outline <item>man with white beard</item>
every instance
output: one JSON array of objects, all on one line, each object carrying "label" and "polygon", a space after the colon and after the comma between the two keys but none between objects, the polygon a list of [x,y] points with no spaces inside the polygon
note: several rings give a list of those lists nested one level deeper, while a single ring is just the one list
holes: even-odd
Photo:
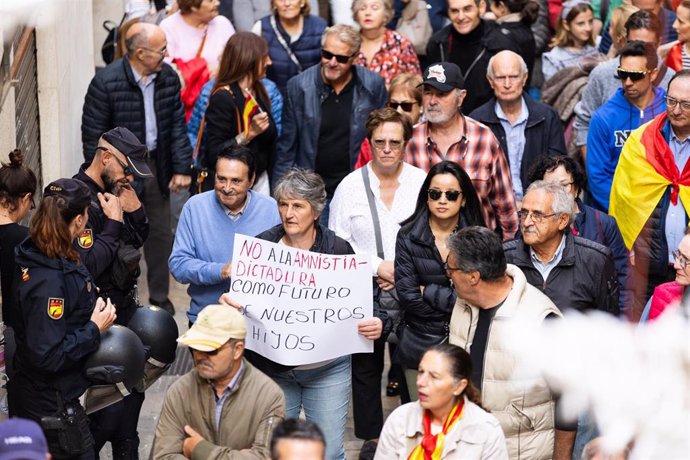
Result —
[{"label": "man with white beard", "polygon": [[471,179],[480,200],[482,212],[486,225],[507,240],[513,238],[518,228],[518,222],[509,166],[496,138],[489,128],[462,114],[460,110],[467,93],[463,76],[458,66],[448,62],[441,62],[429,66],[424,72],[423,89],[423,110],[427,121],[415,126],[405,152],[405,161],[428,172],[433,165],[444,160],[455,161],[467,172]]}]

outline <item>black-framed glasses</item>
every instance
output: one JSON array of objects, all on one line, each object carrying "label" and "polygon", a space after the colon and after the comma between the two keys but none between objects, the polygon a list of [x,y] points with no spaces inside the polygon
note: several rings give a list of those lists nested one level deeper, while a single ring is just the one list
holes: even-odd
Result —
[{"label": "black-framed glasses", "polygon": [[403,145],[403,141],[391,139],[392,140],[379,139],[375,139],[371,141],[375,148],[379,150],[384,150],[387,144],[391,151],[397,151],[401,149]]},{"label": "black-framed glasses", "polygon": [[672,255],[675,262],[676,262],[685,270],[689,265],[690,267],[690,260],[677,249],[673,251],[672,250]]},{"label": "black-framed glasses", "polygon": [[417,103],[416,101],[405,101],[401,102],[389,101],[387,105],[389,107],[395,110],[397,110],[400,106],[404,112],[411,112],[414,107]]},{"label": "black-framed glasses", "polygon": [[446,199],[451,202],[457,201],[462,192],[455,190],[451,190],[443,191],[435,189],[428,189],[428,197],[433,201],[438,201],[441,197],[441,196],[445,194]]},{"label": "black-framed glasses", "polygon": [[324,49],[323,48],[321,52],[322,58],[323,58],[329,61],[334,58],[340,64],[345,64],[355,55],[348,55],[350,56],[335,54],[330,52]]},{"label": "black-framed glasses", "polygon": [[455,271],[461,270],[461,268],[459,267],[452,267],[448,265],[448,260],[446,259],[443,266],[445,271],[448,273]]},{"label": "black-framed glasses", "polygon": [[558,213],[545,214],[539,211],[518,210],[517,214],[520,222],[526,222],[527,218],[531,216],[533,222],[537,224],[542,223],[544,219],[550,218],[559,215]]},{"label": "black-framed glasses", "polygon": [[620,67],[618,67],[617,72],[617,78],[624,82],[628,78],[634,82],[642,80],[647,74],[651,72],[650,70],[642,71],[632,71],[623,69]]},{"label": "black-framed glasses", "polygon": [[104,147],[97,147],[96,150],[102,150],[102,151],[110,153],[110,154],[118,163],[123,169],[123,174],[126,176],[135,175],[134,171],[133,170],[129,165],[129,164],[122,162],[113,152],[108,149]]},{"label": "black-framed glasses", "polygon": [[160,50],[156,50],[151,48],[145,47],[140,47],[141,49],[154,53],[158,54],[161,56],[165,56],[165,55],[167,51],[167,46]]},{"label": "black-framed glasses", "polygon": [[690,101],[680,100],[674,98],[669,96],[666,96],[666,106],[672,109],[676,107],[676,105],[680,105],[681,110],[688,112],[690,112]]}]

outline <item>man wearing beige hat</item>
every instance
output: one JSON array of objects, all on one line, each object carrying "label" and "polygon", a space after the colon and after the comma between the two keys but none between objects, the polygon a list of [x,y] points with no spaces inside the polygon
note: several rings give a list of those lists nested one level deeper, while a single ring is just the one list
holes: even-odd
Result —
[{"label": "man wearing beige hat", "polygon": [[166,395],[156,431],[154,443],[154,459],[162,459],[181,454],[188,458],[220,459],[229,458],[270,458],[270,438],[273,427],[284,419],[285,403],[283,393],[278,385],[243,358],[246,324],[242,315],[234,308],[218,305],[209,305],[200,312],[194,325],[178,339],[179,343],[190,347],[195,367],[173,384]]}]

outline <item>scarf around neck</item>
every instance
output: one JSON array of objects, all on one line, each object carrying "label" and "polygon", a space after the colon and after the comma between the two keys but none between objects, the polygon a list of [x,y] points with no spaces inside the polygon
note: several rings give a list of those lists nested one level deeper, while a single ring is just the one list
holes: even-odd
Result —
[{"label": "scarf around neck", "polygon": [[421,442],[411,453],[407,460],[440,460],[443,451],[445,438],[446,434],[450,431],[461,418],[463,414],[464,404],[464,398],[461,398],[451,411],[444,422],[442,431],[433,436],[431,433],[431,420],[432,416],[429,410],[424,410],[423,421],[423,437]]}]

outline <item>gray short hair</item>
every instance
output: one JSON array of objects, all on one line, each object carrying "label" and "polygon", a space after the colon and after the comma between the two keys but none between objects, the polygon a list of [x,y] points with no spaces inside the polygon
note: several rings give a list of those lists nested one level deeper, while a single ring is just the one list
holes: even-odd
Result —
[{"label": "gray short hair", "polygon": [[310,205],[315,214],[320,215],[325,207],[327,195],[324,182],[320,175],[310,170],[294,168],[288,171],[278,182],[274,190],[274,197],[278,202],[282,199],[295,199],[306,200]]},{"label": "gray short hair", "polygon": [[569,224],[573,223],[577,214],[575,204],[575,200],[571,194],[561,185],[559,183],[549,182],[543,180],[539,180],[532,183],[528,188],[525,194],[537,190],[542,190],[553,197],[552,210],[551,212],[558,214],[567,214],[569,218]]},{"label": "gray short hair", "polygon": [[362,40],[360,34],[351,26],[343,24],[339,24],[332,26],[325,29],[322,36],[321,46],[324,46],[329,35],[337,35],[338,40],[350,46],[350,54],[354,54],[360,50],[361,42]]},{"label": "gray short hair", "polygon": [[[520,76],[527,74],[528,70],[526,63],[522,57],[518,54],[511,51],[505,51],[506,53],[510,53],[519,60],[520,64]],[[492,80],[494,79],[493,63],[497,55],[493,55],[490,59],[488,63],[487,72],[487,77]]]}]

